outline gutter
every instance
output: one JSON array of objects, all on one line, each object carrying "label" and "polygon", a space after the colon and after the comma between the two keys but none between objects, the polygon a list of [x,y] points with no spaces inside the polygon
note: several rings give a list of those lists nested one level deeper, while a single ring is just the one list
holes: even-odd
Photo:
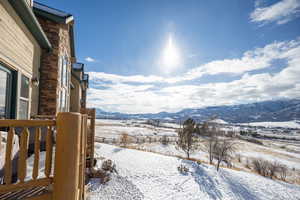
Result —
[{"label": "gutter", "polygon": [[11,5],[15,10],[24,23],[27,27],[31,33],[43,49],[50,51],[52,50],[52,48],[51,44],[43,30],[37,19],[34,14],[32,10],[27,4],[25,1],[26,0],[8,0]]}]

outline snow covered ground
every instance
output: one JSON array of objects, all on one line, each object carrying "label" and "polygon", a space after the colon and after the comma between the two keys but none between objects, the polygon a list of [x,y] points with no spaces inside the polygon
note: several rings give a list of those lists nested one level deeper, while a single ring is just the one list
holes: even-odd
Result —
[{"label": "snow covered ground", "polygon": [[99,118],[96,122],[96,136],[99,137],[112,138],[116,138],[120,137],[121,134],[125,133],[131,136],[161,136],[165,135],[170,136],[175,136],[177,135],[175,127],[176,125],[173,125],[174,127],[171,127],[171,124],[165,124],[170,126],[170,128],[160,127],[156,127],[151,125],[145,124],[145,121],[129,120],[99,120]]},{"label": "snow covered ground", "polygon": [[[273,147],[264,146],[251,143],[244,141],[237,140],[237,150],[236,154],[241,155],[241,159],[244,164],[243,166],[241,162],[240,164],[237,159],[233,160],[233,165],[237,167],[242,168],[246,171],[246,159],[250,160],[256,158],[261,158],[265,160],[271,161],[275,161],[279,163],[287,165],[290,170],[294,168],[300,170],[300,155],[297,153],[288,152],[281,149],[277,149]],[[143,144],[135,144],[136,148],[148,151],[160,153],[165,154],[163,155],[181,156],[185,157],[186,156],[184,152],[176,148],[176,145],[172,144],[165,145],[158,143],[147,143]],[[208,154],[205,150],[204,145],[200,145],[200,149],[192,153],[191,152],[191,157],[197,159],[208,162],[209,161]]]},{"label": "snow covered ground", "polygon": [[[279,181],[276,181],[253,174],[227,169],[221,169],[218,173],[213,166],[203,164],[199,165],[193,162],[171,157],[140,151],[121,148],[105,144],[96,144],[95,149],[97,156],[103,156],[112,160],[117,164],[118,175],[114,175],[109,183],[103,185],[99,184],[95,179],[90,182],[91,189],[87,200],[114,200],[118,199],[127,200],[132,199],[161,200],[197,200],[222,199],[233,200],[238,199],[253,200],[255,199],[268,200],[274,199],[279,200],[293,200],[300,199],[300,187]],[[187,166],[190,171],[186,174],[182,174],[178,172],[177,167],[181,164]]]}]

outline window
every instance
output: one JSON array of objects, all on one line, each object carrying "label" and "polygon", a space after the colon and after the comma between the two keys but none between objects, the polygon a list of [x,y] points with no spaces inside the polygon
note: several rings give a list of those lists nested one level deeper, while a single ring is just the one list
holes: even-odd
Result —
[{"label": "window", "polygon": [[21,89],[20,93],[19,108],[19,119],[26,119],[28,118],[29,102],[29,78],[23,75],[21,75]]},{"label": "window", "polygon": [[60,85],[59,102],[59,107],[61,112],[68,112],[69,110],[69,106],[68,98],[69,100],[69,95],[70,79],[69,81],[70,72],[68,68],[68,58],[67,56],[63,56],[62,58],[61,56],[60,69],[60,76],[61,74],[60,83],[61,81]]},{"label": "window", "polygon": [[12,91],[13,85],[12,87],[13,79],[13,72],[8,69],[0,64],[0,119],[13,117],[12,108],[11,110],[13,102],[14,94]]},{"label": "window", "polygon": [[8,90],[9,74],[2,68],[0,68],[0,119],[6,118],[7,114],[7,113],[8,105],[7,107]]}]

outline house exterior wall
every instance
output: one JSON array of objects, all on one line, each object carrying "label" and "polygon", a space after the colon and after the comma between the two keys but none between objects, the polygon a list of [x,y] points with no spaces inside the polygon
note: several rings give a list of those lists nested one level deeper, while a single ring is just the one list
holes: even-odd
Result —
[{"label": "house exterior wall", "polygon": [[[32,77],[38,77],[39,75],[40,58],[41,54],[41,49],[39,45],[27,28],[18,15],[8,2],[7,0],[1,0],[0,3],[0,62],[7,67],[15,71],[17,71],[19,80],[21,74],[25,75],[30,81]],[[28,118],[32,114],[37,113],[38,97],[38,86],[32,86],[30,83],[29,96],[29,105]],[[20,87],[17,87],[17,104],[16,113],[18,119],[18,112],[19,108],[18,106],[20,90]]]},{"label": "house exterior wall", "polygon": [[[61,71],[62,57],[67,56],[68,63],[67,66],[68,74],[69,78],[68,82],[70,82],[71,66],[71,56],[69,32],[70,25],[62,24],[57,23],[41,17],[38,17],[38,20],[52,45],[53,50],[49,53],[43,52],[42,58],[42,62],[40,72],[40,94],[39,103],[40,101],[39,110],[39,115],[56,115],[60,110],[60,101],[61,97],[60,94],[62,86],[61,79]],[[67,98],[67,103],[69,103],[70,94]],[[70,91],[70,83],[68,86],[68,91]]]},{"label": "house exterior wall", "polygon": [[87,92],[87,88],[86,88],[82,90],[82,95],[81,104],[81,108],[86,108],[86,102]]}]

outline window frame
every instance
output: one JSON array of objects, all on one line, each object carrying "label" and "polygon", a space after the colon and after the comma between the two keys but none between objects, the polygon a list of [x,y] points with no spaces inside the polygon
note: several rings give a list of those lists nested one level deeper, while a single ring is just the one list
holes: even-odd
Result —
[{"label": "window frame", "polygon": [[16,115],[16,106],[17,98],[16,100],[17,90],[17,72],[6,66],[4,63],[0,62],[0,70],[6,72],[8,75],[7,85],[5,86],[9,89],[6,91],[5,108],[5,112],[4,117],[7,119],[14,119]]}]

